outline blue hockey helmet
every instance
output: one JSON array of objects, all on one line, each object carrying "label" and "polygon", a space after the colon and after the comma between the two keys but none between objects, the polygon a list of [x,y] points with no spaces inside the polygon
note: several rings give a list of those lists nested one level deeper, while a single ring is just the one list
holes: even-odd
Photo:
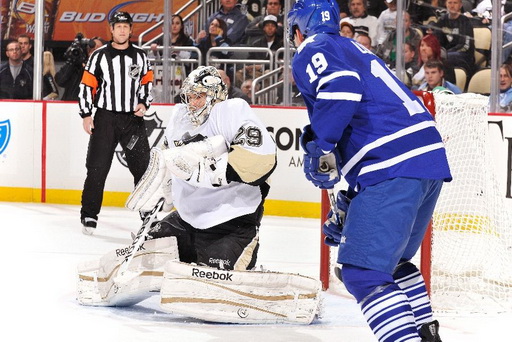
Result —
[{"label": "blue hockey helmet", "polygon": [[338,3],[334,0],[297,0],[288,14],[288,36],[291,42],[294,40],[296,26],[304,36],[307,37],[313,34],[322,33],[328,33],[339,34],[339,23],[340,17]]}]

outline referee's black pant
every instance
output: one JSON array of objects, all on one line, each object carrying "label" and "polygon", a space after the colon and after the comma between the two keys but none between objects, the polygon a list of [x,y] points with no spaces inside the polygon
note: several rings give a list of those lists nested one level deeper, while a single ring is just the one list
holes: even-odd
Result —
[{"label": "referee's black pant", "polygon": [[82,199],[81,218],[88,217],[93,218],[97,220],[102,204],[104,187],[107,176],[111,166],[117,144],[120,144],[124,152],[126,161],[129,169],[134,178],[134,185],[139,181],[147,168],[150,156],[150,149],[145,127],[144,118],[136,116],[130,113],[123,113],[113,112],[102,109],[97,109],[94,119],[94,130],[89,140],[86,162],[87,174],[82,194]]}]

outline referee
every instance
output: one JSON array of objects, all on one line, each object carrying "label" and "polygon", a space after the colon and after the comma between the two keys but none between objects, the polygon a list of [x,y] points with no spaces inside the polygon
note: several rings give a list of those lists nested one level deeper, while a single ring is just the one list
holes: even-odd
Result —
[{"label": "referee", "polygon": [[[152,101],[151,92],[153,81],[153,72],[145,52],[140,48],[130,43],[133,19],[127,12],[116,12],[110,18],[109,22],[112,40],[91,54],[85,68],[79,88],[79,101],[80,115],[83,119],[83,128],[90,136],[86,161],[87,174],[82,194],[81,221],[84,234],[90,235],[94,232],[101,207],[105,182],[111,166],[116,146],[119,142],[125,154],[128,167],[134,178],[135,185],[139,181],[148,166],[150,148],[145,129],[144,116]],[[96,109],[93,120],[93,108]]]}]

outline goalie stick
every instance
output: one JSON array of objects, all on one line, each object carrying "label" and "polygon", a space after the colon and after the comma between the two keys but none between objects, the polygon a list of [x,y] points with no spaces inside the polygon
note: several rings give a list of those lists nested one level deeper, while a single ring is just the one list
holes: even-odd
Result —
[{"label": "goalie stick", "polygon": [[153,222],[156,220],[157,214],[161,209],[165,202],[165,198],[161,198],[146,217],[145,217],[141,227],[138,232],[135,236],[126,256],[122,262],[119,266],[115,281],[116,282],[124,282],[131,278],[126,272],[133,258],[136,251],[138,251],[144,242]]}]

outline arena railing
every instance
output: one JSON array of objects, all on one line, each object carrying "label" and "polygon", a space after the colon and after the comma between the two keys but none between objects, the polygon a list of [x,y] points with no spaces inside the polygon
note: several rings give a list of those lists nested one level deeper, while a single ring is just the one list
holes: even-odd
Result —
[{"label": "arena railing", "polygon": [[[198,67],[202,59],[202,53],[198,48],[190,46],[170,46],[168,54],[172,57],[168,59],[168,64],[164,64],[164,59],[162,58],[164,47],[157,47],[158,55],[154,55],[149,47],[146,46],[142,48],[147,51],[149,60],[153,67],[155,78],[153,88],[153,97],[155,103],[177,102],[177,96],[179,96],[179,90],[183,81],[190,71]],[[169,74],[169,87],[166,89],[163,84],[165,78],[163,73],[167,70]],[[179,52],[187,52],[191,54],[186,58],[180,57]],[[167,91],[170,94],[166,97],[164,93]]]},{"label": "arena railing", "polygon": [[[259,75],[264,74],[274,69],[274,54],[272,50],[268,48],[258,47],[211,47],[206,54],[206,65],[212,65],[218,68],[225,70],[235,86],[239,87],[244,80],[248,78],[255,78]],[[257,53],[266,53],[269,59],[247,59],[250,52]],[[225,58],[215,58],[212,54],[216,52],[227,52],[231,54]]]},{"label": "arena railing", "polygon": [[[220,8],[220,1],[208,0],[190,0],[177,10],[174,14],[182,15],[183,13],[188,12],[187,14],[182,16],[185,26],[185,32],[193,38],[196,37],[198,32],[203,29],[208,18]],[[155,35],[150,34],[164,25],[164,21],[162,20],[141,33],[138,38],[138,46],[147,46],[156,41],[158,38],[163,37],[163,32]],[[147,39],[149,35],[151,38]],[[188,31],[187,28],[191,28]]]}]

